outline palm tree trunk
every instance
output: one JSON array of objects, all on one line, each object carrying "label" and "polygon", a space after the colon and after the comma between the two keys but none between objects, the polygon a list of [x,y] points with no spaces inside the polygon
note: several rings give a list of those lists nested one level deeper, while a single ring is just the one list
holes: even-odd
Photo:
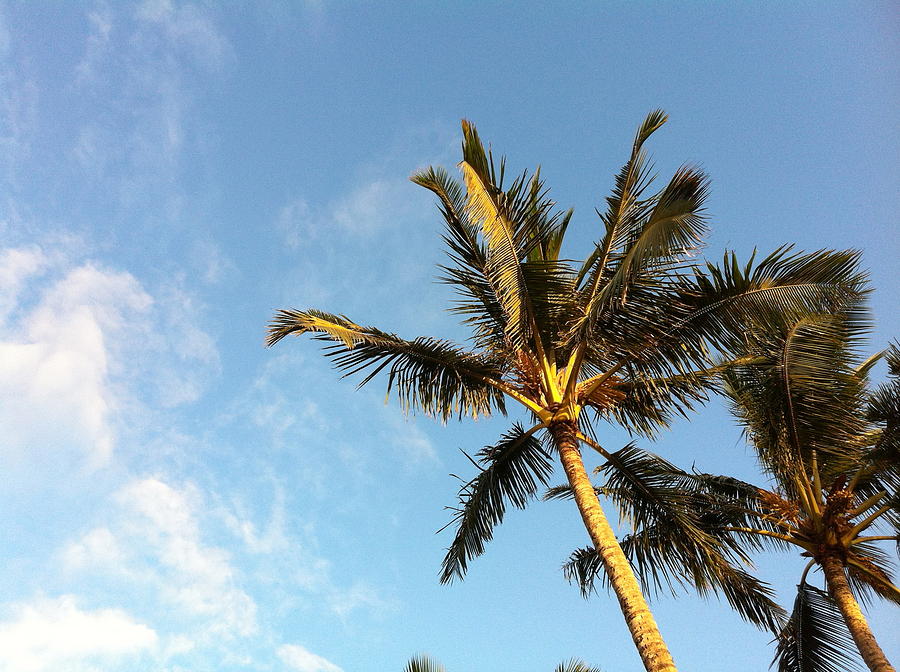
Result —
[{"label": "palm tree trunk", "polygon": [[602,509],[584,466],[577,438],[577,425],[571,421],[553,422],[549,428],[559,450],[561,460],[585,526],[598,553],[609,581],[617,597],[628,628],[647,672],[678,672],[645,599],[635,576]]},{"label": "palm tree trunk", "polygon": [[821,561],[828,590],[840,610],[864,661],[872,672],[895,672],[895,668],[890,664],[871,631],[858,603],[852,593],[843,568],[843,564],[839,558],[833,555],[826,555]]}]

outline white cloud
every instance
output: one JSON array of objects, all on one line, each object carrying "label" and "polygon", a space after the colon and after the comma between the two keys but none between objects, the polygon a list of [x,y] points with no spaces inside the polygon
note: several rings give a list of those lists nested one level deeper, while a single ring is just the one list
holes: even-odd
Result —
[{"label": "white cloud", "polygon": [[44,292],[38,305],[25,315],[18,329],[11,328],[0,334],[0,450],[41,452],[66,445],[79,447],[88,454],[90,467],[106,465],[113,450],[114,432],[109,419],[117,404],[109,384],[110,362],[110,337],[128,325],[140,323],[138,316],[150,309],[152,299],[130,274],[103,271],[88,264],[70,271]]},{"label": "white cloud", "polygon": [[384,178],[379,178],[362,184],[333,206],[331,216],[336,224],[346,231],[357,234],[368,234],[390,226],[400,218],[409,214],[411,185],[407,180]]},{"label": "white cloud", "polygon": [[34,247],[0,250],[0,456],[21,466],[53,461],[50,456],[65,457],[66,469],[77,464],[93,469],[108,465],[122,427],[130,430],[162,409],[197,400],[210,376],[219,373],[219,354],[214,340],[195,324],[203,310],[177,283],[159,291],[155,300],[133,275],[85,263],[73,267],[63,254]]},{"label": "white cloud", "polygon": [[325,658],[311,652],[299,645],[288,644],[280,647],[277,652],[278,657],[282,662],[298,672],[343,672],[342,668],[339,667]]},{"label": "white cloud", "polygon": [[235,572],[224,549],[203,543],[198,522],[199,494],[190,487],[180,491],[159,480],[151,478],[132,482],[118,493],[117,500],[131,515],[125,522],[127,533],[135,542],[141,539],[162,567],[165,597],[186,612],[202,617],[208,621],[210,631],[226,635],[250,635],[257,630],[255,602],[236,583]]},{"label": "white cloud", "polygon": [[153,629],[134,620],[126,613],[117,609],[82,610],[78,607],[74,596],[65,595],[55,599],[44,598],[14,608],[14,618],[0,623],[0,670],[7,672],[39,672],[64,669],[71,672],[103,669],[93,664],[107,663],[129,657],[154,648],[157,643],[157,635]]},{"label": "white cloud", "polygon": [[118,540],[112,532],[106,527],[100,527],[92,530],[86,534],[79,540],[68,545],[62,555],[64,567],[70,571],[76,571],[92,565],[98,565],[111,572],[122,571],[124,567],[124,554]]},{"label": "white cloud", "polygon": [[274,501],[270,518],[263,531],[259,531],[258,527],[248,516],[239,516],[230,511],[224,511],[224,517],[225,521],[230,530],[243,541],[248,551],[254,554],[269,554],[275,552],[283,552],[291,546],[286,533],[286,524],[285,495],[284,488],[276,483],[274,487]]},{"label": "white cloud", "polygon": [[81,61],[76,67],[77,80],[81,82],[93,80],[97,76],[96,67],[106,53],[109,44],[113,23],[112,17],[109,7],[101,5],[88,13],[88,20],[90,24],[90,31],[86,41],[85,54]]},{"label": "white cloud", "polygon": [[290,248],[295,249],[309,243],[318,237],[316,227],[313,221],[309,205],[304,199],[296,199],[281,208],[276,218],[276,228],[280,233],[284,241]]}]

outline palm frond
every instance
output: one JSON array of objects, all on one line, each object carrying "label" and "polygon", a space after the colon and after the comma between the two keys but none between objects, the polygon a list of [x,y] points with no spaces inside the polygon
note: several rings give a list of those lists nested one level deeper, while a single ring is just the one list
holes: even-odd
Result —
[{"label": "palm frond", "polygon": [[852,553],[848,553],[846,570],[848,581],[857,599],[864,604],[871,604],[873,596],[878,596],[900,605],[900,589],[894,583],[893,573],[889,556],[874,543],[864,542],[853,545]]},{"label": "palm frond", "polygon": [[[683,472],[661,458],[629,445],[613,454],[602,468],[608,476],[605,486],[599,491],[611,498],[636,531],[620,541],[622,548],[645,587],[657,591],[665,586],[672,592],[690,585],[701,595],[720,594],[747,620],[762,628],[777,632],[783,625],[784,613],[774,600],[772,588],[734,565],[747,562],[745,545],[737,542],[727,526],[733,519],[711,495],[713,488],[733,491],[752,487],[732,481]],[[567,577],[579,580],[583,594],[591,591],[582,581],[595,579],[600,567],[584,553],[575,553],[566,569]]]},{"label": "palm frond", "polygon": [[521,239],[509,218],[506,206],[507,196],[495,182],[493,166],[486,155],[473,125],[463,121],[463,161],[459,164],[466,188],[466,200],[465,211],[469,220],[478,226],[486,245],[487,253],[485,271],[491,278],[494,289],[507,317],[505,328],[507,336],[514,345],[521,346],[527,341],[531,326],[529,318],[529,302],[521,266],[522,257],[526,252],[521,244]]},{"label": "palm frond", "polygon": [[607,199],[607,211],[603,214],[599,213],[605,229],[604,236],[584,263],[578,275],[578,286],[586,288],[586,297],[591,297],[599,288],[606,273],[610,255],[617,249],[625,246],[628,240],[634,236],[633,232],[638,220],[640,197],[652,180],[643,147],[647,139],[667,121],[667,115],[661,110],[657,109],[649,113],[637,130],[629,159],[616,176],[612,194]]},{"label": "palm frond", "polygon": [[562,567],[563,575],[569,583],[578,585],[583,597],[587,598],[593,593],[597,592],[598,580],[604,575],[604,571],[601,558],[593,547],[587,547],[574,550]]},{"label": "palm frond", "polygon": [[486,543],[492,539],[494,526],[501,524],[508,504],[523,510],[539,488],[546,485],[553,468],[552,458],[535,436],[516,424],[496,445],[484,447],[476,456],[482,472],[462,486],[459,492],[459,505],[453,508],[454,514],[448,526],[456,527],[456,533],[442,564],[441,583],[447,583],[465,575],[469,561],[484,552]]},{"label": "palm frond", "polygon": [[480,239],[478,225],[472,223],[466,213],[465,193],[461,185],[442,168],[432,167],[412,175],[410,179],[415,183],[428,189],[439,197],[440,207],[447,231],[443,236],[452,265],[443,267],[442,280],[456,289],[462,297],[451,310],[468,316],[464,322],[472,325],[475,332],[474,339],[478,347],[502,350],[505,339],[505,327],[506,317],[498,300],[496,287],[491,284],[492,277],[487,273],[487,252]]},{"label": "palm frond", "polygon": [[705,271],[697,267],[693,280],[683,286],[683,301],[691,307],[690,314],[683,320],[682,329],[700,334],[730,353],[744,345],[743,336],[750,325],[780,325],[813,313],[841,313],[862,321],[866,320],[862,300],[867,292],[866,274],[859,270],[859,252],[824,250],[810,253],[791,253],[790,246],[777,249],[754,267],[754,255],[742,268],[734,254],[726,252],[721,267],[708,263]]},{"label": "palm frond", "polygon": [[404,672],[446,672],[445,667],[425,654],[421,654],[414,657],[409,661],[404,669]]},{"label": "palm frond", "polygon": [[778,672],[853,672],[861,669],[855,652],[856,648],[848,629],[835,603],[826,592],[804,582],[798,585],[798,590],[790,620],[777,639],[776,653],[771,666],[777,666]]},{"label": "palm frond", "polygon": [[576,658],[574,658],[559,664],[554,670],[554,672],[603,672],[600,668],[587,665],[584,661]]},{"label": "palm frond", "polygon": [[[824,478],[835,478],[846,466],[847,460],[856,461],[860,455],[859,436],[866,431],[861,382],[852,365],[851,347],[860,328],[849,325],[841,315],[820,314],[808,316],[763,333],[750,333],[750,347],[758,356],[754,364],[733,367],[725,377],[725,390],[732,402],[734,412],[740,418],[764,465],[774,473],[791,475],[809,461],[814,450],[819,456],[819,466]],[[782,479],[782,486],[791,491],[789,480]]]},{"label": "palm frond", "polygon": [[504,396],[491,382],[502,378],[499,363],[466,351],[449,342],[430,338],[419,338],[409,341],[371,327],[357,325],[345,317],[317,311],[282,310],[277,312],[269,327],[268,345],[273,345],[288,335],[314,334],[317,339],[333,342],[326,350],[334,365],[347,376],[366,373],[359,385],[364,385],[380,372],[387,370],[388,394],[394,389],[405,408],[417,410],[446,420],[455,415],[474,417],[488,415],[494,410],[504,412]]},{"label": "palm frond", "polygon": [[699,170],[683,166],[677,171],[663,191],[645,203],[634,227],[633,238],[628,241],[611,266],[611,273],[584,301],[584,316],[573,325],[573,337],[582,342],[593,333],[602,313],[619,307],[627,302],[631,286],[646,272],[649,276],[644,282],[658,283],[665,272],[684,263],[688,255],[696,250],[706,229],[703,218],[703,204],[708,192],[708,177]]}]

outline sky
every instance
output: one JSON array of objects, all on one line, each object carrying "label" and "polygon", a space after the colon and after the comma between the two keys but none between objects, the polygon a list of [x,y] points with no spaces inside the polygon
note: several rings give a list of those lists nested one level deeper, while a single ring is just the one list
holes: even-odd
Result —
[{"label": "sky", "polygon": [[[459,119],[469,118],[515,172],[538,165],[560,207],[576,209],[564,255],[583,258],[600,232],[596,215],[643,116],[661,106],[671,119],[649,142],[661,177],[688,161],[711,173],[709,259],[792,243],[802,250],[858,248],[874,285],[872,352],[900,335],[897,277],[900,157],[900,20],[890,3],[563,3],[185,2],[150,0],[143,2],[0,3],[0,539],[0,672],[226,671],[373,672],[401,670],[411,656],[426,651],[454,672],[501,669],[542,672],[575,655],[607,672],[642,669],[613,598],[603,593],[584,601],[559,568],[587,538],[572,502],[535,502],[526,512],[512,511],[464,581],[441,587],[437,572],[451,533],[434,534],[448,521],[460,480],[474,475],[465,455],[495,440],[517,416],[450,424],[404,414],[379,381],[361,390],[337,375],[308,338],[263,348],[264,327],[276,309],[317,307],[401,334],[466,338],[445,307],[452,295],[433,279],[443,256],[436,204],[407,177],[427,164],[453,168],[459,160]],[[765,670],[771,659],[770,636],[742,622],[725,604],[685,594],[652,600],[657,620],[681,669],[697,672]],[[679,464],[763,482],[740,432],[721,405],[713,403],[644,446]],[[760,556],[757,569],[789,607],[803,559],[787,554]],[[900,662],[897,610],[875,605],[867,614],[889,657]],[[606,446],[629,441],[617,428],[599,429]]]}]

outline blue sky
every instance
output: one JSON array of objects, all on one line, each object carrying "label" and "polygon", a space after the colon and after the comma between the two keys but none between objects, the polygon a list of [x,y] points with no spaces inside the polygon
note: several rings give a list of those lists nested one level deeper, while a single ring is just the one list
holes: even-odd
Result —
[{"label": "blue sky", "polygon": [[[586,537],[571,502],[539,503],[511,514],[463,583],[440,587],[436,576],[448,536],[433,533],[447,522],[459,483],[447,474],[472,474],[460,448],[472,453],[504,431],[507,419],[443,426],[425,417],[405,418],[377,384],[358,392],[335,376],[311,342],[291,341],[267,352],[262,345],[264,326],[277,307],[320,307],[406,335],[465,336],[444,310],[449,290],[432,281],[441,256],[438,215],[428,193],[406,181],[415,168],[458,162],[459,118],[470,118],[516,171],[539,163],[558,203],[576,208],[567,254],[581,257],[599,230],[593,208],[601,204],[640,120],[655,106],[668,110],[672,121],[650,143],[662,175],[685,161],[700,163],[712,176],[710,257],[795,242],[799,248],[858,248],[875,285],[873,351],[900,334],[896,281],[898,189],[898,18],[889,3],[500,3],[185,3],[154,0],[142,3],[0,3],[0,539],[0,671],[64,670],[371,672],[401,669],[410,655],[427,650],[454,672],[501,669],[541,672],[574,655],[611,672],[640,669],[614,600],[603,594],[584,602],[558,569]],[[741,622],[725,605],[686,595],[654,600],[656,617],[682,670],[765,670],[771,657],[768,636]],[[721,407],[713,403],[689,422],[679,422],[651,448],[679,464],[761,480],[738,431]],[[788,555],[760,558],[759,571],[789,601],[803,562]],[[869,614],[890,658],[900,659],[896,612],[877,606]],[[619,430],[602,431],[609,446],[628,440]]]}]

